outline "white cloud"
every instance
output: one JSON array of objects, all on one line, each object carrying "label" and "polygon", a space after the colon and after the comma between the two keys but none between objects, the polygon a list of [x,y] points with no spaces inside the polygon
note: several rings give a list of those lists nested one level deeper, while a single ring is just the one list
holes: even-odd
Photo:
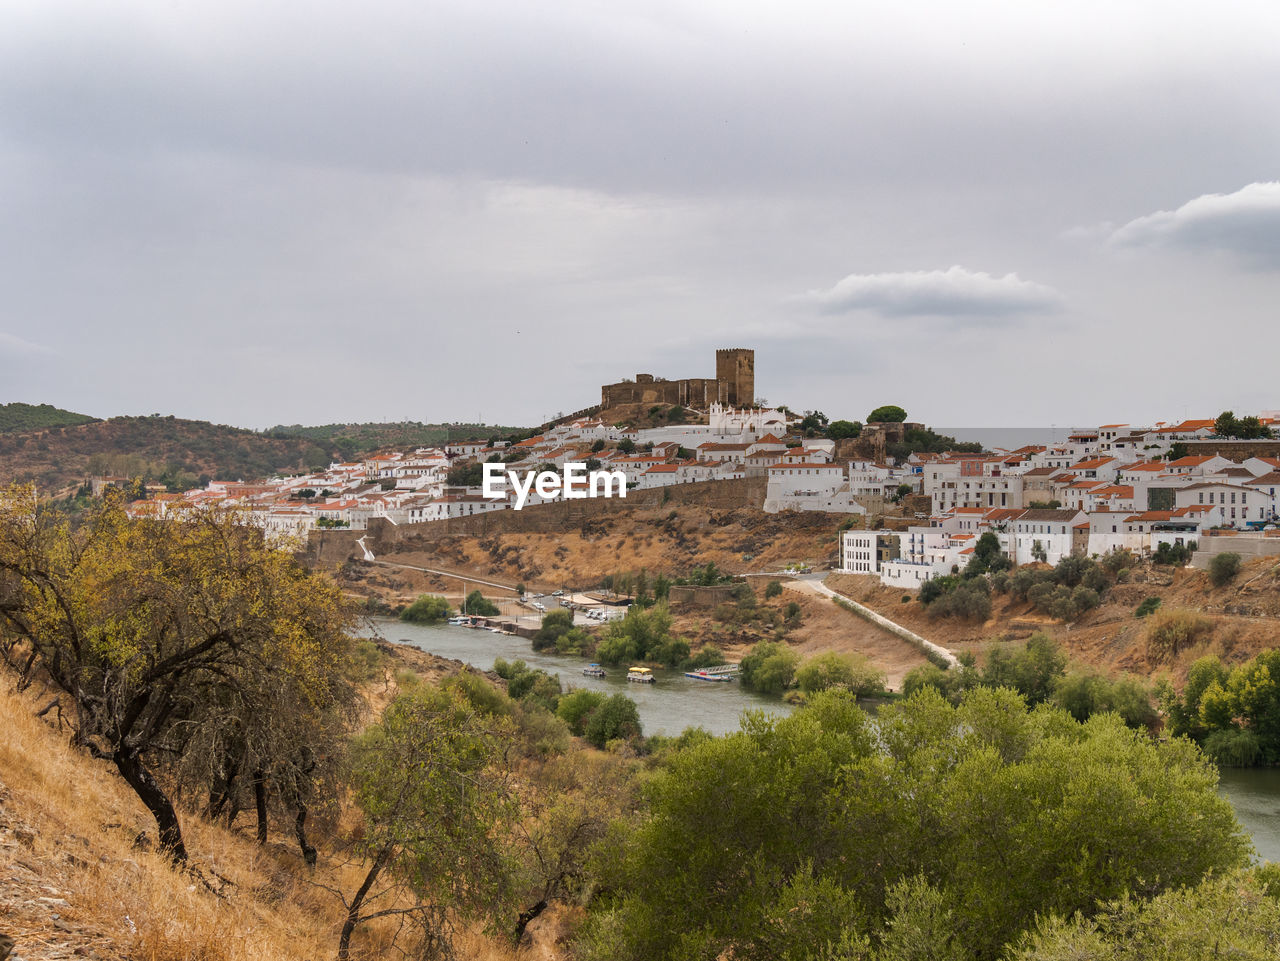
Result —
[{"label": "white cloud", "polygon": [[0,354],[14,355],[19,356],[50,353],[49,348],[13,335],[0,331]]},{"label": "white cloud", "polygon": [[811,291],[803,299],[830,313],[864,310],[892,317],[925,316],[965,318],[969,320],[1006,319],[1016,315],[1055,310],[1062,305],[1062,295],[1051,287],[1020,279],[1014,272],[997,278],[987,273],[970,271],[958,264],[945,270],[849,275],[828,289]]},{"label": "white cloud", "polygon": [[1109,244],[1119,247],[1169,247],[1226,251],[1238,256],[1251,266],[1265,268],[1280,268],[1280,182],[1254,182],[1231,194],[1207,194],[1194,198],[1173,211],[1162,210],[1133,220],[1113,232],[1109,238]]}]

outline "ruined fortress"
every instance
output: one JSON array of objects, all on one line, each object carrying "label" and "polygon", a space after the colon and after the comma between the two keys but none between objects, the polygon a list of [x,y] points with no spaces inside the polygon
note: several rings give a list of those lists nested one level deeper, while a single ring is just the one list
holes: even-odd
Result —
[{"label": "ruined fortress", "polygon": [[668,380],[649,374],[637,374],[635,379],[602,386],[602,407],[606,409],[629,404],[671,404],[706,410],[714,403],[740,407],[751,406],[755,400],[754,377],[754,351],[750,349],[731,348],[716,350],[716,375],[714,379],[699,378]]}]

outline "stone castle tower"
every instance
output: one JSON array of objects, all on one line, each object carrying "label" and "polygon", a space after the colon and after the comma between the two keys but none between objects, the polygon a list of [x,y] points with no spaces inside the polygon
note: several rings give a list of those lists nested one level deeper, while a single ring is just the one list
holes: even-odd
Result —
[{"label": "stone castle tower", "polygon": [[716,380],[723,394],[719,399],[724,404],[743,407],[753,404],[755,399],[754,380],[754,353],[752,349],[736,348],[716,349]]},{"label": "stone castle tower", "polygon": [[714,379],[704,378],[669,380],[644,373],[635,374],[635,380],[602,386],[601,407],[606,408],[634,404],[663,404],[678,405],[706,410],[715,402],[730,407],[745,407],[754,403],[754,353],[752,349],[732,348],[716,350],[716,375]]}]

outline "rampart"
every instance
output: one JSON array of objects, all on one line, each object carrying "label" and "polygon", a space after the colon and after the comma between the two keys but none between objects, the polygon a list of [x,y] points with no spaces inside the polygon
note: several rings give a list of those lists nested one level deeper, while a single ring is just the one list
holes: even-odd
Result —
[{"label": "rampart", "polygon": [[1237,462],[1253,457],[1280,457],[1280,439],[1257,440],[1204,439],[1184,441],[1189,455],[1198,456],[1218,455]]},{"label": "rampart", "polygon": [[626,382],[602,386],[602,407],[607,408],[636,404],[665,404],[694,407],[704,409],[716,402],[723,401],[721,385],[716,379],[702,379],[662,380],[642,374],[633,382]]},{"label": "rampart", "polygon": [[712,378],[696,378],[669,380],[658,378],[651,374],[637,374],[635,380],[602,386],[602,407],[607,408],[638,404],[665,404],[696,407],[704,410],[713,403],[735,406],[749,406],[755,402],[754,351],[746,348],[726,348],[716,350],[716,376]]}]

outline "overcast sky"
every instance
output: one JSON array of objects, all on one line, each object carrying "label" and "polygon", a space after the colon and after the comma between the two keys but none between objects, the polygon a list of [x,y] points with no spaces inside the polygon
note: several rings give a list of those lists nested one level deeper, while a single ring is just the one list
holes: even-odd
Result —
[{"label": "overcast sky", "polygon": [[598,402],[600,385],[645,371],[672,378],[713,375],[716,346],[754,347],[758,394],[770,401],[857,420],[883,402],[937,425],[1129,423],[1280,408],[1280,3],[1266,2],[795,2],[402,2],[6,0],[0,7],[0,401],[47,402],[98,416],[157,412],[247,426],[395,419],[528,423]]}]

